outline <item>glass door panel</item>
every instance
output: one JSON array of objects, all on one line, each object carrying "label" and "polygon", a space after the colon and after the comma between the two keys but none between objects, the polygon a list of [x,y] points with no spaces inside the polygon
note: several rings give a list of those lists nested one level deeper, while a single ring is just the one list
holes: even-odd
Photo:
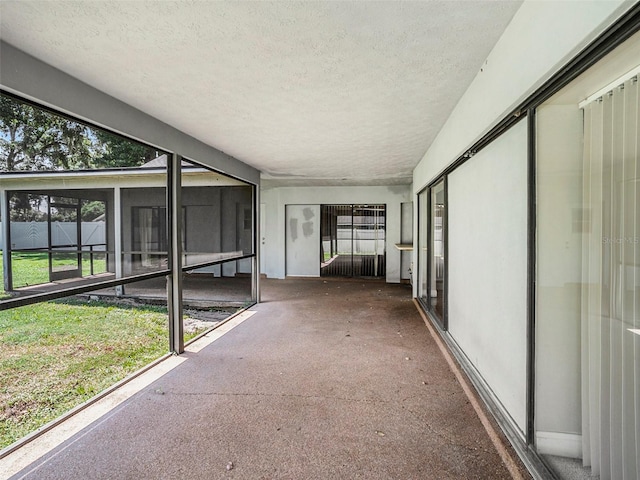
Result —
[{"label": "glass door panel", "polygon": [[425,190],[418,195],[418,226],[419,230],[418,243],[418,297],[421,302],[427,307],[429,303],[428,298],[428,236],[429,210],[428,206],[429,202],[429,191]]},{"label": "glass door panel", "polygon": [[77,199],[73,199],[57,197],[51,197],[49,204],[49,235],[51,247],[49,257],[49,273],[50,281],[82,277],[82,267],[80,251],[80,225],[79,204]]},{"label": "glass door panel", "polygon": [[442,181],[431,188],[430,203],[430,226],[429,283],[429,291],[428,300],[429,308],[444,329],[445,323],[445,258],[446,224],[445,183]]}]

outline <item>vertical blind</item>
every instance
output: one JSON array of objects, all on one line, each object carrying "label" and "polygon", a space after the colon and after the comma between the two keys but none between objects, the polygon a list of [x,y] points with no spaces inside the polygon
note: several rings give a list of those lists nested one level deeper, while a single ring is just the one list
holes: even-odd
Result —
[{"label": "vertical blind", "polygon": [[640,164],[638,79],[636,75],[584,106],[583,220],[582,281],[582,417],[583,463],[603,479],[640,480]]}]

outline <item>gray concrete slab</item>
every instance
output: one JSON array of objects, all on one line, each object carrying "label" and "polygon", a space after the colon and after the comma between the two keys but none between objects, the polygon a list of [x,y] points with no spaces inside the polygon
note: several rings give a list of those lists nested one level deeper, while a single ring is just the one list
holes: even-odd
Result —
[{"label": "gray concrete slab", "polygon": [[413,305],[410,286],[369,281],[316,279],[312,280],[267,280],[262,283],[263,302],[253,308],[257,313],[199,352],[186,354],[185,361],[120,406],[19,473],[14,478],[43,479],[287,479],[498,479],[512,478],[463,391]]}]

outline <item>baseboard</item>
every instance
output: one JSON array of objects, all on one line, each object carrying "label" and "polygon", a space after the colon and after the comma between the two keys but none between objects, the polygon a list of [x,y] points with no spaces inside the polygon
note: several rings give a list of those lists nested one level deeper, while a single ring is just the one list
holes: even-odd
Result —
[{"label": "baseboard", "polygon": [[536,434],[536,445],[538,453],[544,455],[553,455],[571,458],[582,458],[582,436],[578,434],[573,434],[553,432],[548,432],[538,431]]}]

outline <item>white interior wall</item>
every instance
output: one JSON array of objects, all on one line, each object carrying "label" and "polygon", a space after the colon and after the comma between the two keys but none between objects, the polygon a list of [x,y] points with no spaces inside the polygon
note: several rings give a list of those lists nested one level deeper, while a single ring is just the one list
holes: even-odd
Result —
[{"label": "white interior wall", "polygon": [[634,2],[622,0],[596,1],[574,1],[570,2],[554,1],[545,2],[526,0],[518,11],[487,59],[481,70],[461,99],[425,155],[414,171],[414,190],[416,194],[494,125],[574,56],[626,10],[633,6]]},{"label": "white interior wall", "polygon": [[582,151],[583,123],[581,110],[574,105],[546,105],[537,109],[536,167],[537,171],[537,243],[536,354],[536,427],[539,452],[572,457],[581,456],[581,384],[580,380],[581,362],[580,338],[581,322],[582,198]]},{"label": "white interior wall", "polygon": [[520,122],[451,174],[448,181],[448,279],[449,292],[448,313],[449,333],[461,348],[522,432],[525,428],[526,416],[527,285],[527,120]]},{"label": "white interior wall", "polygon": [[[404,186],[386,186],[364,187],[360,186],[342,187],[278,187],[261,190],[261,201],[264,205],[265,229],[261,243],[266,275],[270,278],[285,278],[286,248],[286,226],[285,205],[359,204],[385,204],[387,209],[386,241],[386,254],[387,258],[386,273],[387,282],[396,283],[400,281],[400,252],[393,245],[401,242],[401,204],[411,200],[411,185]],[[319,264],[319,253],[313,260]],[[319,249],[319,228],[317,242]]]},{"label": "white interior wall", "polygon": [[286,237],[285,245],[286,255],[286,276],[307,276],[316,277],[320,275],[320,205],[286,205],[285,217],[286,221],[285,225]]}]

